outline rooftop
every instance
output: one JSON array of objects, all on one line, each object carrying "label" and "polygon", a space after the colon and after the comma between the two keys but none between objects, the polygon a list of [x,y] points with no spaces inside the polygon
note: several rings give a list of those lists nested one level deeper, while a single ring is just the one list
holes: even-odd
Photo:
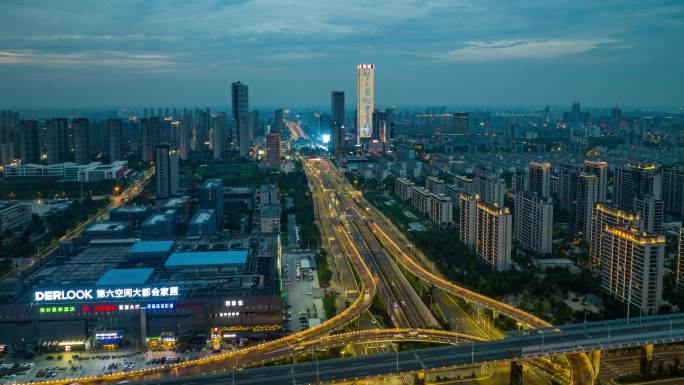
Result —
[{"label": "rooftop", "polygon": [[110,269],[103,274],[95,284],[97,286],[110,286],[133,285],[145,285],[155,269],[149,268],[139,268],[137,269]]},{"label": "rooftop", "polygon": [[174,245],[174,241],[138,241],[130,247],[129,246],[128,252],[129,254],[138,253],[168,253]]},{"label": "rooftop", "polygon": [[228,251],[194,252],[176,252],[169,256],[164,265],[167,268],[176,268],[198,266],[238,265],[243,265],[246,263],[248,252],[247,250],[230,250]]},{"label": "rooftop", "polygon": [[110,222],[104,221],[106,222],[97,222],[88,227],[86,231],[92,232],[93,231],[112,231],[123,230],[127,228],[126,224],[119,222]]}]

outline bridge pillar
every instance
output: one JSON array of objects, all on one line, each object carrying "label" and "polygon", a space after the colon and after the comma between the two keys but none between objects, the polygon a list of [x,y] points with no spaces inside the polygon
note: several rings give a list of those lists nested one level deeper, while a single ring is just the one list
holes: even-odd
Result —
[{"label": "bridge pillar", "polygon": [[641,350],[640,369],[640,374],[644,377],[648,376],[652,373],[653,359],[653,344],[649,344],[642,346]]},{"label": "bridge pillar", "polygon": [[522,385],[523,383],[523,368],[522,364],[519,364],[515,361],[511,361],[510,378],[510,385]]},{"label": "bridge pillar", "polygon": [[591,362],[594,374],[594,379],[597,379],[599,375],[600,367],[601,354],[601,350],[596,350],[591,352]]},{"label": "bridge pillar", "polygon": [[414,375],[414,385],[425,385],[426,383],[426,376],[425,372],[420,372]]}]

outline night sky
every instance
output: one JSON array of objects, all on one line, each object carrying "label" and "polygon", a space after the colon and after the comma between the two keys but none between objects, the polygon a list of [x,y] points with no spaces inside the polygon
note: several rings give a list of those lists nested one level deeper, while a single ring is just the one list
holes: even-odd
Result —
[{"label": "night sky", "polygon": [[273,0],[235,1],[28,1],[1,0],[0,13],[0,108],[120,107],[125,106],[229,106],[229,83],[238,79],[249,84],[251,106],[328,106],[332,89],[346,90],[348,106],[354,103],[355,71],[357,63],[376,64],[376,103],[379,107],[436,105],[459,106],[513,106],[568,105],[575,99],[588,106],[681,107],[684,103],[684,4],[680,1],[525,1],[495,0],[471,1],[372,1]]}]

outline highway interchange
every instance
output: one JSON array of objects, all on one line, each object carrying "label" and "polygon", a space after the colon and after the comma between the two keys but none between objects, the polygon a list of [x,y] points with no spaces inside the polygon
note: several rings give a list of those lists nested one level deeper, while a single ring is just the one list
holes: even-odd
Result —
[{"label": "highway interchange", "polygon": [[[418,260],[422,257],[380,212],[370,205],[346,181],[340,171],[327,159],[312,159],[304,162],[304,168],[308,178],[320,227],[328,240],[328,246],[334,246],[346,258],[358,277],[358,297],[345,309],[336,316],[316,327],[272,341],[238,350],[179,364],[100,377],[74,379],[51,383],[71,383],[108,384],[123,381],[136,381],[191,384],[197,379],[204,383],[231,383],[235,375],[235,383],[311,383],[401,372],[408,372],[524,357],[528,358],[578,350],[571,340],[566,341],[567,345],[576,349],[556,347],[551,351],[540,348],[540,343],[548,349],[563,336],[554,327],[538,335],[526,335],[488,342],[470,342],[465,345],[376,355],[325,361],[251,369],[244,369],[289,357],[300,355],[308,349],[327,348],[341,344],[379,340],[402,340],[407,333],[389,329],[361,332],[338,336],[329,334],[347,326],[368,310],[375,296],[380,293],[393,317],[393,326],[411,332],[414,340],[453,344],[467,340],[479,340],[477,337],[443,331],[424,331],[420,329],[437,326],[433,316],[398,269],[400,265],[426,284],[519,321],[526,327],[552,327],[547,322],[511,306],[463,288],[426,269]],[[573,383],[593,384],[593,371],[585,353],[569,355],[572,366]],[[211,373],[215,373],[215,381],[210,380]],[[619,334],[612,334],[614,341]],[[567,338],[578,338],[577,334]]]}]

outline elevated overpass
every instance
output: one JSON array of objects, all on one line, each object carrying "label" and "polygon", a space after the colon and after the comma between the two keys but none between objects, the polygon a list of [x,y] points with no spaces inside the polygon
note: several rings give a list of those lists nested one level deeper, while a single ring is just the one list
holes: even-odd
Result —
[{"label": "elevated overpass", "polygon": [[[311,384],[323,382],[332,382],[398,374],[409,374],[458,367],[465,367],[478,364],[577,352],[589,352],[601,349],[609,349],[684,341],[684,313],[672,315],[613,320],[546,328],[529,329],[503,340],[480,342],[473,341],[461,345],[405,351],[397,353],[329,360],[243,370],[235,374],[235,384]],[[161,384],[224,384],[233,379],[233,373],[223,373],[217,375],[188,378],[161,382]]]}]

